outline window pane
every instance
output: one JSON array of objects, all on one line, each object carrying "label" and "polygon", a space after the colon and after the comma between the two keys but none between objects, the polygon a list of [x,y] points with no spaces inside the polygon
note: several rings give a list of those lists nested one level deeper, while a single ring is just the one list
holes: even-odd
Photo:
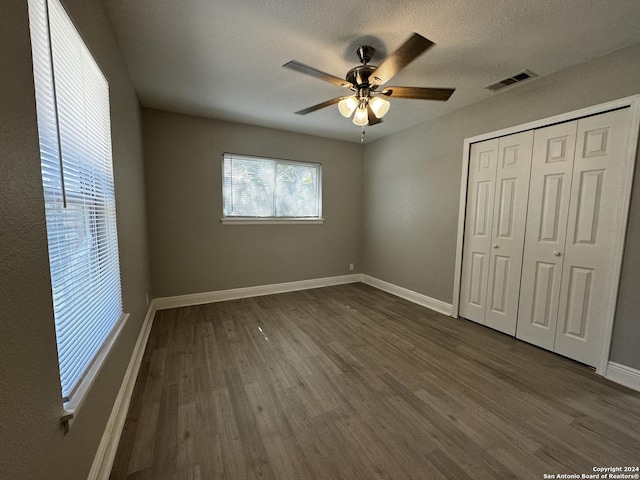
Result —
[{"label": "window pane", "polygon": [[318,212],[317,204],[318,196],[317,173],[317,167],[291,164],[277,164],[276,169],[276,216],[281,217],[318,217]]},{"label": "window pane", "polygon": [[273,163],[250,160],[234,159],[231,162],[230,177],[230,186],[231,210],[227,215],[235,216],[266,217],[273,216],[274,165]]},{"label": "window pane", "polygon": [[29,0],[29,7],[43,182],[54,312],[62,392],[65,401],[71,397],[122,314],[122,306],[112,165],[109,94],[108,83],[78,33],[59,0]]}]

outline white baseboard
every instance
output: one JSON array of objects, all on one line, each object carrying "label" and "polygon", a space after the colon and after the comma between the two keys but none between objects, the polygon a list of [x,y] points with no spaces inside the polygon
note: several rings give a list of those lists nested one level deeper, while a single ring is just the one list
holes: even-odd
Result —
[{"label": "white baseboard", "polygon": [[87,480],[108,480],[110,475],[130,403],[133,391],[156,312],[156,308],[152,300],[146,315],[130,360],[100,443],[98,448]]},{"label": "white baseboard", "polygon": [[394,295],[405,299],[443,314],[450,316],[452,315],[453,309],[452,305],[416,292],[375,278],[368,275],[363,274],[360,281],[364,283]]},{"label": "white baseboard", "polygon": [[159,310],[212,303],[236,299],[267,295],[345,284],[358,282],[362,279],[360,274],[352,274],[348,275],[320,278],[300,281],[249,287],[184,295],[158,298],[154,299],[155,308]]},{"label": "white baseboard", "polygon": [[605,378],[637,391],[640,391],[640,370],[635,369],[630,367],[612,362],[608,362]]},{"label": "white baseboard", "polygon": [[453,309],[452,305],[413,291],[378,279],[364,274],[352,274],[346,275],[275,284],[257,286],[176,296],[156,298],[153,302],[156,309],[160,310],[213,303],[230,300],[289,292],[344,284],[361,282],[446,315],[452,315]]}]

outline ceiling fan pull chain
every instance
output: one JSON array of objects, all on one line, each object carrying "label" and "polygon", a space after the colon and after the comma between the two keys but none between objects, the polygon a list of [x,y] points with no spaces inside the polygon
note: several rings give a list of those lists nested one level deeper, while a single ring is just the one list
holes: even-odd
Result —
[{"label": "ceiling fan pull chain", "polygon": [[362,126],[361,133],[361,144],[365,143],[364,142],[365,130],[364,126]]}]

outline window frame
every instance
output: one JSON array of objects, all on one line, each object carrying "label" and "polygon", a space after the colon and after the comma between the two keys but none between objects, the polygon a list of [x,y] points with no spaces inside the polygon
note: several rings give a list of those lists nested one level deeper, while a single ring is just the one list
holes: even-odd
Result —
[{"label": "window frame", "polygon": [[[65,6],[61,0],[29,0],[29,16],[42,177],[43,199],[45,206],[53,307],[61,391],[61,421],[67,433],[116,341],[127,322],[129,314],[124,312],[117,226],[111,112],[111,99],[109,81]],[[70,82],[79,83],[84,87],[82,97],[68,93]],[[67,56],[61,44],[76,46],[77,57]],[[73,240],[82,240],[84,255],[73,249]],[[73,69],[66,59],[77,61]],[[80,282],[80,275],[86,275],[87,282]],[[72,224],[78,235],[71,234]]]},{"label": "window frame", "polygon": [[[221,171],[221,179],[222,209],[223,215],[220,220],[223,225],[250,225],[287,224],[291,225],[296,224],[324,224],[324,219],[322,212],[323,208],[322,201],[322,164],[317,162],[311,162],[260,156],[240,154],[225,152],[222,154]],[[253,160],[273,164],[275,169],[279,165],[292,165],[316,168],[317,180],[317,195],[316,199],[318,214],[317,216],[302,217],[292,216],[255,216],[225,215],[226,205],[228,196],[226,191],[225,172],[225,165],[228,160],[234,159]],[[276,192],[275,187],[273,194],[275,199]]]}]

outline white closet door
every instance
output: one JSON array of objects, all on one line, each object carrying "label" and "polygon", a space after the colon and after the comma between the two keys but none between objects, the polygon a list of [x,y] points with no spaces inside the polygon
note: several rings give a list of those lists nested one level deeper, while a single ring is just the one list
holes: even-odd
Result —
[{"label": "white closet door", "polygon": [[529,131],[499,138],[499,149],[496,174],[492,229],[492,235],[488,276],[485,325],[510,335],[515,335],[516,327],[525,231],[534,131]]},{"label": "white closet door", "polygon": [[463,255],[460,298],[460,315],[468,319],[484,324],[485,320],[485,306],[491,244],[491,231],[493,214],[494,192],[498,151],[498,138],[471,145],[470,152],[469,172]]},{"label": "white closet door", "polygon": [[623,191],[624,162],[628,147],[631,110],[627,108],[579,120],[568,221],[557,330],[554,351],[594,367],[600,358],[604,332],[605,318],[615,300],[613,296],[614,272],[615,232],[619,231],[620,220],[624,214],[621,210]]},{"label": "white closet door", "polygon": [[564,251],[576,138],[577,121],[574,121],[535,130],[528,211],[522,272],[521,290],[516,333],[517,338],[550,350],[554,349],[563,262],[562,252]]}]

